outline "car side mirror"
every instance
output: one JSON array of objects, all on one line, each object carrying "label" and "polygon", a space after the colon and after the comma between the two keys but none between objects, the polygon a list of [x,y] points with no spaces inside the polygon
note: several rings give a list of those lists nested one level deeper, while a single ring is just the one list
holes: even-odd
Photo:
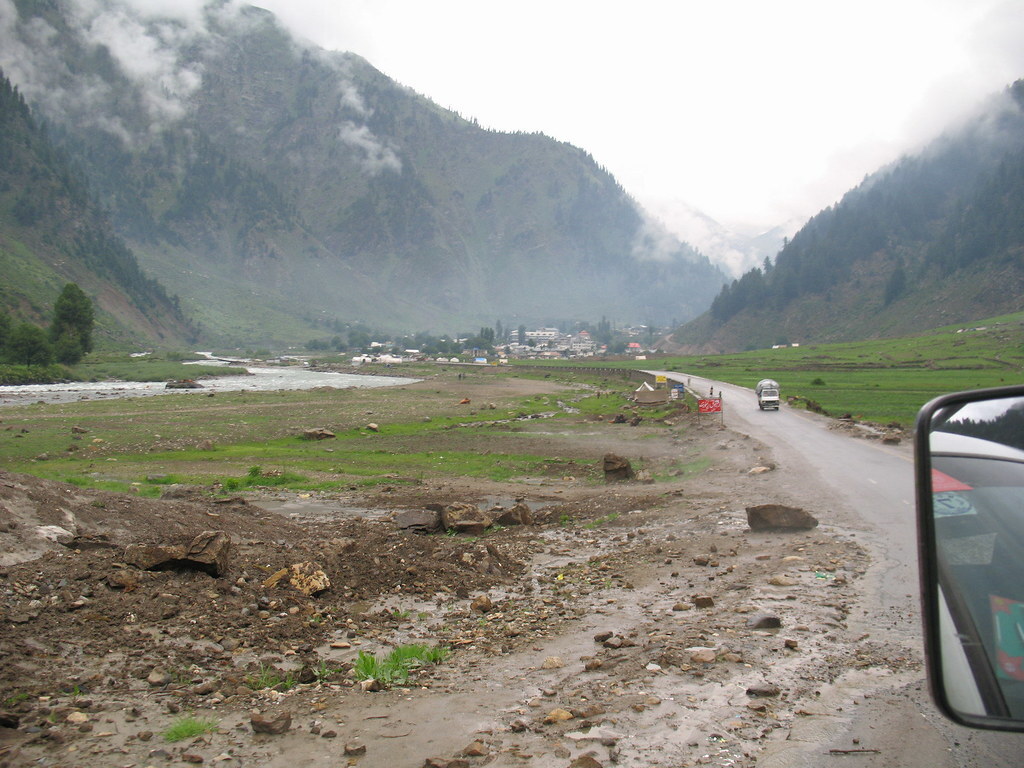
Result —
[{"label": "car side mirror", "polygon": [[937,706],[948,717],[965,726],[1024,732],[1024,385],[944,395],[929,402],[918,414],[915,447],[919,558],[926,663],[930,688]]}]

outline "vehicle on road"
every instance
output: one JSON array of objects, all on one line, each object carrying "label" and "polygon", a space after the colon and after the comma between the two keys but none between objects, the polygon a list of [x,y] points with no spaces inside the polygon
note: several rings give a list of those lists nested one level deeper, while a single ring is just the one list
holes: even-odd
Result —
[{"label": "vehicle on road", "polygon": [[927,671],[932,694],[941,712],[963,726],[1024,732],[1024,385],[944,395],[930,402],[919,412],[915,442],[919,559]]},{"label": "vehicle on road", "polygon": [[759,409],[763,410],[770,409],[778,410],[780,406],[780,388],[778,382],[772,379],[765,379],[760,380],[755,388]]}]

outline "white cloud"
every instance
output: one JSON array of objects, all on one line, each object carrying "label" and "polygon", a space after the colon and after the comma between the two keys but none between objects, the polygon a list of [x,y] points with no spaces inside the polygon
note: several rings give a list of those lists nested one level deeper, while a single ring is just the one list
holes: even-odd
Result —
[{"label": "white cloud", "polygon": [[339,139],[344,143],[362,152],[361,167],[371,175],[376,175],[385,170],[401,172],[401,162],[394,150],[382,143],[367,126],[360,126],[346,120],[339,129]]}]

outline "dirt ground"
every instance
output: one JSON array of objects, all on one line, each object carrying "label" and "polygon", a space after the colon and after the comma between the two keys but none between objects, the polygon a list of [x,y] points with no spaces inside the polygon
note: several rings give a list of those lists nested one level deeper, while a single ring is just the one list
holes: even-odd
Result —
[{"label": "dirt ground", "polygon": [[[176,499],[146,500],[0,472],[0,766],[139,766],[202,763],[230,766],[622,766],[769,765],[804,723],[835,713],[835,681],[893,679],[919,668],[913,653],[854,635],[845,622],[868,561],[854,534],[835,526],[810,490],[787,483],[766,447],[707,418],[680,414],[667,425],[583,420],[555,434],[543,419],[523,423],[536,449],[581,440],[595,460],[574,472],[521,478],[505,483],[460,479],[337,494],[285,494],[269,489],[214,502],[207,489],[177,489]],[[495,526],[481,535],[425,534],[399,528],[394,518],[409,510],[440,509],[460,501],[491,512],[528,507],[530,524]],[[360,651],[377,655],[411,642],[450,647],[443,663],[416,669],[407,685],[382,688],[356,680],[353,666]],[[133,565],[129,545],[185,545],[208,530],[231,537],[219,575],[180,558],[159,571]],[[821,522],[811,530],[757,533],[749,528],[745,508],[769,502],[803,507]],[[645,472],[632,481],[596,482],[606,452],[643,464]],[[305,595],[282,570],[301,565],[330,579],[328,588]],[[184,717],[210,720],[212,732],[172,743],[165,731]],[[705,468],[697,474],[672,470],[682,458]],[[543,383],[493,383],[536,391]]]}]

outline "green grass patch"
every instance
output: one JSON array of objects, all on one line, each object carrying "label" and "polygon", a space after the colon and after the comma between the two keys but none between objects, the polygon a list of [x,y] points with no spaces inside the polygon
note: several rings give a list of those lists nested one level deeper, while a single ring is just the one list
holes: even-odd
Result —
[{"label": "green grass patch", "polygon": [[426,666],[442,663],[450,654],[450,649],[445,646],[429,646],[417,644],[397,646],[389,653],[381,657],[376,656],[363,651],[359,652],[353,669],[357,680],[375,679],[382,687],[401,686],[407,684],[412,671]]},{"label": "green grass patch", "polygon": [[[1024,312],[963,326],[943,328],[924,334],[903,338],[759,350],[725,355],[676,356],[614,364],[628,368],[671,371],[724,381],[752,389],[762,377],[779,380],[783,399],[793,396],[816,403],[833,417],[848,414],[860,419],[884,423],[895,422],[910,426],[921,406],[935,396],[949,392],[1024,383]],[[583,366],[610,366],[610,362],[579,363]]]},{"label": "green grass patch", "polygon": [[253,690],[274,689],[286,692],[298,684],[295,676],[291,673],[284,673],[274,667],[261,664],[259,670],[250,674],[246,678],[246,686]]},{"label": "green grass patch", "polygon": [[216,720],[198,717],[191,715],[186,715],[175,720],[163,733],[164,741],[172,743],[192,738],[216,731],[219,724]]},{"label": "green grass patch", "polygon": [[591,521],[589,521],[583,525],[584,529],[593,530],[603,525],[617,520],[620,516],[618,513],[610,513],[610,514],[603,516]]}]

